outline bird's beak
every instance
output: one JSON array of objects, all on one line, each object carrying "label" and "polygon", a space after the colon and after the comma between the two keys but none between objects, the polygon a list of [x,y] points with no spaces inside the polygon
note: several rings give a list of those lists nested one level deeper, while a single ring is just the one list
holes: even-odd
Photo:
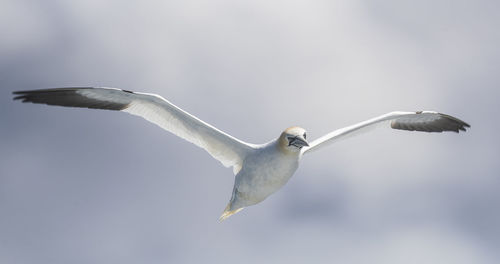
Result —
[{"label": "bird's beak", "polygon": [[300,148],[306,146],[308,147],[309,145],[306,140],[300,137],[295,137],[290,143],[290,145],[293,145]]},{"label": "bird's beak", "polygon": [[297,138],[297,142],[302,146],[310,147],[309,146],[309,145],[306,140],[301,138]]}]

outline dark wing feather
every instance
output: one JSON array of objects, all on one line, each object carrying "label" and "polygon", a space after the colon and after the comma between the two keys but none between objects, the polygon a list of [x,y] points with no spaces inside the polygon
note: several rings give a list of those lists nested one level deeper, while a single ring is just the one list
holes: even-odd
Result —
[{"label": "dark wing feather", "polygon": [[394,129],[414,131],[434,132],[453,131],[458,133],[460,131],[466,131],[466,127],[470,127],[470,125],[463,121],[459,119],[452,116],[440,113],[430,112],[416,112],[416,114],[411,116],[403,117],[395,119],[391,122],[391,127]]},{"label": "dark wing feather", "polygon": [[[120,111],[128,107],[128,103],[119,102],[110,100],[92,98],[77,92],[94,88],[84,88],[70,87],[68,88],[61,88],[45,89],[25,91],[16,91],[12,94],[18,95],[13,100],[22,100],[22,102],[28,102],[42,104],[63,106],[70,107],[76,107],[96,109],[116,110]],[[116,89],[116,91],[122,91],[124,90]]]}]

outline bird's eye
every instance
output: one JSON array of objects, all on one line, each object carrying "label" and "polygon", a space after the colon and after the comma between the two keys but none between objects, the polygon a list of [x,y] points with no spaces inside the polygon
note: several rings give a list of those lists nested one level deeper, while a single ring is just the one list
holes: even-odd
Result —
[{"label": "bird's eye", "polygon": [[304,139],[306,139],[306,133],[304,133],[303,136]]}]

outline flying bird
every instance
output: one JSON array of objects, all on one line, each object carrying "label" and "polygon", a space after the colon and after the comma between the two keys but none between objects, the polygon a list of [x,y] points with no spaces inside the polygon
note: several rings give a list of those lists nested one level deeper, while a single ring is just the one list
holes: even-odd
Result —
[{"label": "flying bird", "polygon": [[455,117],[432,111],[402,112],[391,112],[344,128],[338,129],[308,143],[306,130],[296,126],[285,129],[278,138],[263,144],[253,144],[245,142],[230,135],[201,120],[181,109],[159,95],[135,92],[113,88],[73,87],[12,92],[16,101],[62,106],[123,111],[143,118],[180,137],[204,149],[212,156],[227,167],[232,167],[235,175],[234,185],[231,198],[219,220],[222,221],[246,207],[259,203],[285,185],[297,169],[302,156],[332,143],[351,134],[381,123],[390,123],[390,128],[402,130],[432,132],[455,131],[453,132],[465,131],[470,125]]}]

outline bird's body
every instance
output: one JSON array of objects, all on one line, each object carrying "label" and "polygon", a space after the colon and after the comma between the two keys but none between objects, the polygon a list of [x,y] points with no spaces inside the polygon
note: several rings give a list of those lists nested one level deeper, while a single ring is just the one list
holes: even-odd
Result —
[{"label": "bird's body", "polygon": [[259,145],[247,143],[221,131],[179,108],[160,96],[110,88],[72,87],[13,92],[18,95],[13,99],[28,102],[62,106],[77,107],[122,111],[139,116],[184,139],[204,149],[226,167],[232,166],[235,178],[231,199],[220,219],[223,220],[244,208],[261,202],[285,185],[297,170],[302,155],[318,149],[363,129],[389,121],[392,129],[432,132],[455,131],[453,132],[465,131],[468,124],[452,116],[432,111],[402,112],[393,112],[383,115],[343,128],[336,130],[308,143],[306,139],[306,131],[299,127],[291,127],[283,131],[278,138],[268,143]]},{"label": "bird's body", "polygon": [[300,152],[286,153],[279,145],[277,139],[254,149],[244,160],[242,168],[235,177],[235,181],[232,196],[226,211],[234,211],[238,209],[259,203],[285,185],[295,172],[299,165],[299,160],[301,156]]}]

